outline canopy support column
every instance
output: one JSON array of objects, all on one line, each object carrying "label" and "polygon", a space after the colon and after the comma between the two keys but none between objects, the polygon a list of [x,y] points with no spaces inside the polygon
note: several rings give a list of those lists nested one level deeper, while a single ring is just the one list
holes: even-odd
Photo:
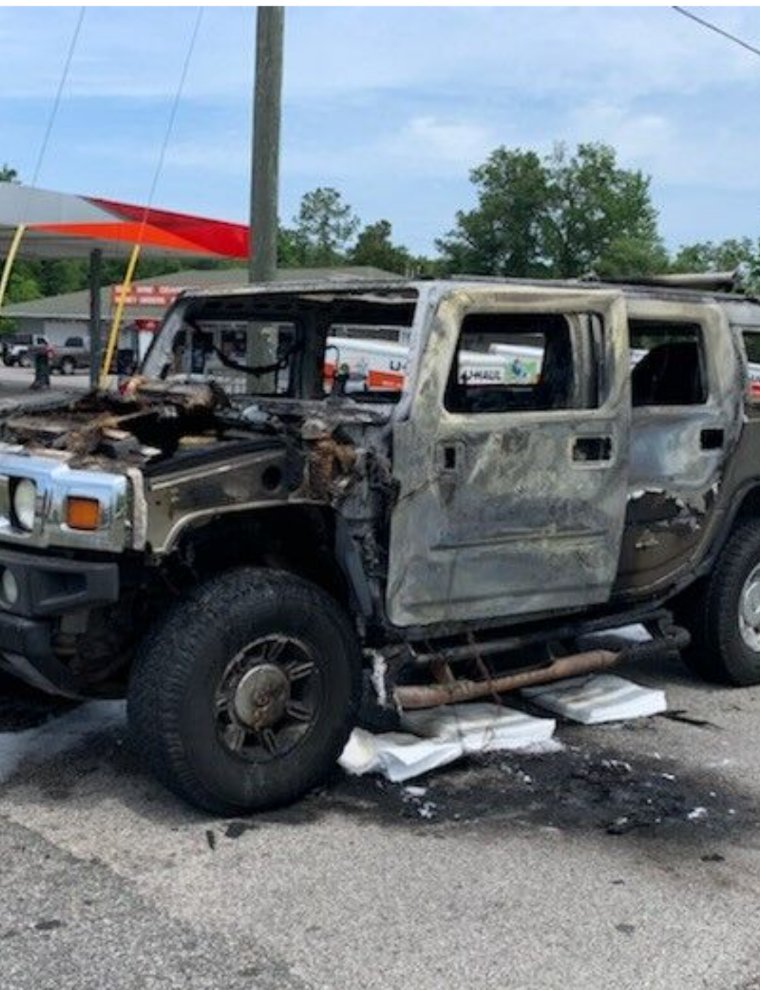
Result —
[{"label": "canopy support column", "polygon": [[89,262],[89,318],[90,340],[90,384],[94,389],[98,384],[102,355],[101,293],[102,283],[102,249],[96,248],[90,251]]}]

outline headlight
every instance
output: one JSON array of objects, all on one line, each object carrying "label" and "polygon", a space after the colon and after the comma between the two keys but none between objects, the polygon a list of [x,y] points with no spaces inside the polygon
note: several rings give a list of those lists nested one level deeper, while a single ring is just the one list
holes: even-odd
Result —
[{"label": "headlight", "polygon": [[20,528],[29,532],[33,530],[36,516],[37,489],[35,483],[28,479],[20,479],[15,486],[12,498],[12,508],[15,521]]}]

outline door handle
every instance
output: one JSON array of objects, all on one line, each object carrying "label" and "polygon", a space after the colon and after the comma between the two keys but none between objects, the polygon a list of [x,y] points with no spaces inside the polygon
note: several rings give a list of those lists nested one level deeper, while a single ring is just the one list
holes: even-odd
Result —
[{"label": "door handle", "polygon": [[610,461],[612,457],[612,436],[606,435],[599,436],[581,436],[575,438],[572,449],[572,459],[576,462],[591,462]]},{"label": "door handle", "polygon": [[461,473],[465,460],[464,444],[457,440],[447,440],[436,443],[435,460],[436,469],[442,478],[457,479]]},{"label": "door handle", "polygon": [[707,428],[700,431],[700,448],[704,450],[711,450],[720,449],[724,447],[725,434],[724,430],[720,428]]},{"label": "door handle", "polygon": [[453,443],[446,443],[441,448],[441,465],[444,471],[456,471],[457,467],[457,450]]}]

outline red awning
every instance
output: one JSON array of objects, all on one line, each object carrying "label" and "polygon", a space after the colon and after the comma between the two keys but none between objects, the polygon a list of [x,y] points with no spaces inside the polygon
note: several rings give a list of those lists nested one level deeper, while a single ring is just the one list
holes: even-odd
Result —
[{"label": "red awning", "polygon": [[101,248],[106,255],[120,257],[128,254],[134,243],[142,243],[145,255],[186,255],[246,259],[249,252],[249,230],[247,226],[194,215],[156,209],[93,197],[67,195],[10,183],[0,183],[0,251],[6,252],[14,231],[21,222],[26,228],[21,248],[21,255],[48,258],[80,256],[95,247]]}]

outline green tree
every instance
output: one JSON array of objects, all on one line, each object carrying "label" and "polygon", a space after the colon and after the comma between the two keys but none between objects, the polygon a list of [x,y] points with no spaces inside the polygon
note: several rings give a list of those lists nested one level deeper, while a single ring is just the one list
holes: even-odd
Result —
[{"label": "green tree", "polygon": [[456,216],[456,227],[435,244],[443,256],[444,265],[450,271],[511,276],[538,276],[549,274],[543,255],[544,228],[549,197],[549,176],[546,166],[535,152],[501,147],[493,151],[485,163],[471,171],[470,179],[478,188],[478,206],[469,212],[459,211]]},{"label": "green tree", "polygon": [[612,240],[594,267],[595,273],[603,278],[624,278],[642,277],[669,271],[670,261],[667,251],[659,239],[624,236]]},{"label": "green tree", "polygon": [[278,229],[277,259],[278,267],[285,268],[299,267],[308,263],[309,245],[297,230],[281,226]]},{"label": "green tree", "polygon": [[5,162],[0,168],[0,182],[5,182],[18,183],[19,181],[17,170],[11,167]]},{"label": "green tree", "polygon": [[294,218],[296,243],[303,246],[303,264],[314,265],[334,265],[345,261],[345,253],[347,245],[358,229],[359,221],[349,205],[343,202],[342,196],[336,189],[329,187],[320,187],[303,195],[298,215]]},{"label": "green tree", "polygon": [[[580,144],[572,156],[562,144],[556,146],[547,163],[550,179],[550,197],[545,230],[545,253],[551,260],[552,274],[561,277],[575,277],[591,270],[610,276],[639,275],[653,271],[666,257],[657,229],[657,214],[650,197],[650,179],[637,170],[629,170],[618,167],[614,149],[604,144]],[[634,270],[618,269],[620,264],[633,265]]]},{"label": "green tree", "polygon": [[37,298],[41,295],[39,284],[23,263],[19,263],[12,271],[9,279],[6,298],[7,303],[30,301]]},{"label": "green tree", "polygon": [[739,239],[730,239],[716,243],[708,241],[681,246],[672,261],[672,270],[677,272],[731,271],[743,264],[753,266],[757,265],[758,253],[757,247],[749,237]]},{"label": "green tree", "polygon": [[614,149],[604,144],[580,144],[572,155],[562,143],[542,158],[532,150],[498,148],[470,176],[478,191],[478,205],[473,211],[458,213],[456,227],[437,243],[447,270],[522,277],[575,277],[592,270],[611,276],[650,274],[668,261],[657,230],[657,215],[650,198],[650,180],[639,171],[619,168]]},{"label": "green tree", "polygon": [[350,262],[356,265],[373,266],[388,271],[400,274],[407,274],[413,269],[413,261],[407,249],[392,243],[392,224],[388,221],[383,219],[366,226],[358,235],[356,243],[349,255]]}]

